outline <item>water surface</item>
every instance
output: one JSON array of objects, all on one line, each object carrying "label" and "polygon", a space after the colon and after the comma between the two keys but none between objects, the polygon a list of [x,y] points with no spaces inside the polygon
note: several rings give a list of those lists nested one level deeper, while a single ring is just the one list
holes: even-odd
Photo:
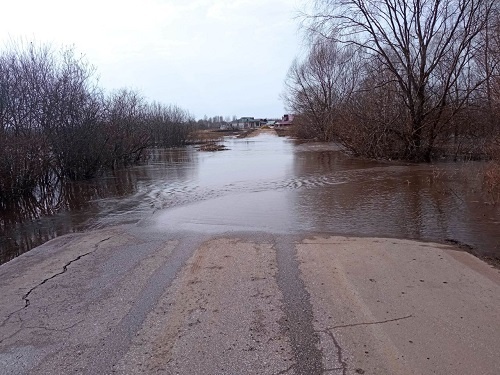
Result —
[{"label": "water surface", "polygon": [[89,182],[69,184],[60,187],[50,194],[2,213],[1,261],[5,261],[57,235],[125,223],[136,223],[165,231],[185,230],[218,233],[233,231],[263,231],[283,234],[301,232],[406,238],[444,242],[450,239],[473,246],[483,255],[500,256],[500,209],[481,192],[478,174],[481,164],[445,164],[421,165],[363,160],[347,156],[334,145],[316,144],[297,145],[294,141],[268,134],[250,138],[225,138],[225,145],[230,150],[213,153],[200,152],[192,148],[153,151],[151,159],[147,164],[114,172]]}]

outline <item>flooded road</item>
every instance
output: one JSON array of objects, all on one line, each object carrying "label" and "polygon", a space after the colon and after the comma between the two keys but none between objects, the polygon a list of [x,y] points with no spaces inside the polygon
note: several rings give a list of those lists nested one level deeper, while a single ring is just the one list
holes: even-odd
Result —
[{"label": "flooded road", "polygon": [[451,240],[472,246],[482,255],[500,257],[500,205],[494,205],[481,191],[477,164],[450,164],[418,165],[360,160],[344,155],[336,146],[320,144],[297,144],[293,141],[270,134],[262,134],[256,137],[242,139],[227,138],[224,145],[230,150],[216,153],[197,152],[194,148],[175,150],[154,150],[149,163],[110,174],[89,182],[66,185],[38,199],[10,209],[1,215],[0,260],[4,262],[54,237],[70,232],[101,228],[126,223],[137,223],[141,226],[152,226],[167,231],[193,231],[210,233],[241,232],[247,231],[286,234],[305,232],[403,238],[442,242]]},{"label": "flooded road", "polygon": [[[499,345],[500,273],[478,258],[441,243],[448,239],[471,244],[484,253],[498,254],[498,209],[478,191],[477,164],[410,165],[367,161],[350,158],[331,145],[309,144],[303,146],[268,133],[254,138],[225,140],[228,151],[208,154],[191,149],[158,151],[147,165],[134,167],[84,184],[73,184],[44,195],[46,203],[23,206],[34,216],[59,210],[57,214],[41,216],[29,224],[4,225],[3,244],[26,245],[66,231],[84,231],[60,236],[0,266],[0,366],[2,374],[137,374],[152,373],[301,375],[340,374],[497,374],[500,364],[496,349]],[[413,241],[394,237],[429,239],[439,243]]]}]

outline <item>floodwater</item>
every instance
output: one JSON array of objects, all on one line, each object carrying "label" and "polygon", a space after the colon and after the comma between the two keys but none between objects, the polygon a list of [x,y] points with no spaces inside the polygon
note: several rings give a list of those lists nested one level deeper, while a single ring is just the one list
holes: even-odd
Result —
[{"label": "floodwater", "polygon": [[404,238],[442,242],[451,240],[471,246],[480,254],[500,258],[500,203],[496,204],[481,190],[480,163],[444,163],[429,165],[371,161],[353,158],[344,154],[335,145],[315,144],[299,144],[266,132],[256,137],[242,139],[226,138],[224,144],[230,150],[212,153],[200,152],[191,147],[182,149],[154,150],[148,163],[112,173],[89,182],[68,184],[39,194],[38,198],[11,208],[0,215],[0,261],[4,262],[58,235],[126,223],[132,223],[164,231],[191,231],[213,233],[236,231],[272,232],[281,234],[294,233],[319,233]]}]

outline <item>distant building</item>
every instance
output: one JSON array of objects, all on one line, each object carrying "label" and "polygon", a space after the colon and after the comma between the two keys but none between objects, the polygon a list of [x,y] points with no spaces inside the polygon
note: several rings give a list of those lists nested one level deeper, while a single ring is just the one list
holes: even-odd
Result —
[{"label": "distant building", "polygon": [[240,119],[234,120],[231,122],[231,126],[235,129],[246,129],[260,127],[263,121],[259,119],[255,119],[254,117],[241,117]]},{"label": "distant building", "polygon": [[294,115],[292,114],[285,114],[280,121],[278,121],[276,125],[279,126],[286,126],[293,125]]},{"label": "distant building", "polygon": [[[224,130],[233,129],[235,130],[240,129],[248,129],[261,127],[266,125],[269,126],[278,126],[284,120],[275,119],[271,119],[263,118],[257,119],[253,117],[241,117],[230,122],[221,124],[220,129]],[[294,117],[291,115],[284,115],[289,116]]]}]

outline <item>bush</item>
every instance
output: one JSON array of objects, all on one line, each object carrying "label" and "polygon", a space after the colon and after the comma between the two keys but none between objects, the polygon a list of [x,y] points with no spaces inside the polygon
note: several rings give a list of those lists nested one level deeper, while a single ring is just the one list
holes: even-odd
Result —
[{"label": "bush", "polygon": [[10,46],[0,54],[0,201],[5,202],[32,193],[42,184],[54,184],[54,175],[59,179],[79,180],[92,178],[103,169],[130,165],[143,159],[145,148],[153,146],[169,147],[184,145],[193,122],[189,113],[175,106],[165,106],[155,103],[149,104],[138,93],[128,90],[121,90],[106,96],[97,85],[94,68],[84,59],[76,56],[74,49],[68,48],[57,52],[50,46],[31,43],[18,43]]}]

